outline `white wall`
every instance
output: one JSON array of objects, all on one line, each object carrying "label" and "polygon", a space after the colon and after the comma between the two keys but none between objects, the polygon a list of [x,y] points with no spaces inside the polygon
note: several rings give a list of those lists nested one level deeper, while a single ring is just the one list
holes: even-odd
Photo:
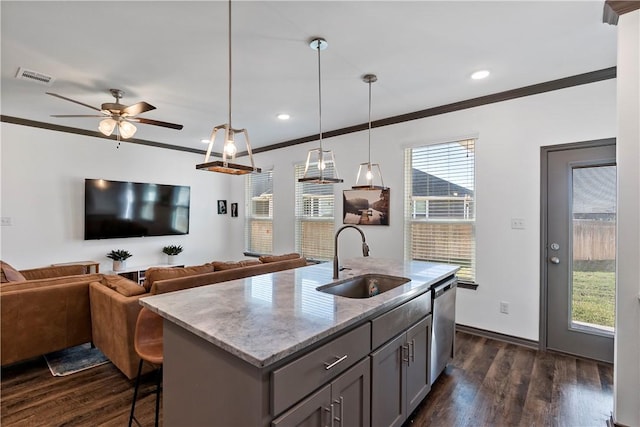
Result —
[{"label": "white wall", "polygon": [[[461,289],[458,294],[457,321],[462,324],[537,341],[539,337],[539,301],[540,279],[539,271],[540,217],[540,146],[551,145],[614,137],[616,133],[616,88],[615,79],[499,103],[372,130],[372,162],[381,164],[385,184],[391,188],[390,226],[363,226],[373,256],[402,259],[404,250],[403,195],[403,147],[450,140],[470,136],[478,137],[476,148],[477,218],[477,280],[480,285],[477,291]],[[304,162],[308,148],[317,148],[317,142],[256,155],[257,165],[274,165],[274,252],[292,251],[294,244],[294,211],[293,206],[295,161]],[[342,225],[342,191],[354,185],[359,164],[367,161],[367,131],[324,140],[323,147],[334,150],[339,171],[345,182],[335,186],[337,212],[336,229]],[[351,229],[340,236],[340,257],[360,256],[359,236]],[[510,229],[511,217],[525,218],[526,230]],[[510,302],[510,315],[499,314],[499,301]]]},{"label": "white wall", "polygon": [[640,426],[640,247],[640,10],[620,16],[618,24],[618,133],[617,148],[618,192],[618,223],[616,313],[616,326],[614,364],[614,420],[621,425],[632,426]]},{"label": "white wall", "polygon": [[[115,142],[104,139],[63,133],[3,123],[1,127],[1,216],[11,220],[12,225],[0,227],[0,258],[20,269],[37,267],[55,263],[85,260],[99,261],[101,271],[111,270],[112,265],[106,254],[113,249],[128,249],[134,256],[127,261],[129,266],[167,262],[161,248],[168,244],[179,244],[185,248],[179,261],[191,264],[203,263],[216,259],[243,259],[243,219],[217,214],[216,199],[226,199],[228,203],[238,202],[242,212],[244,195],[241,184],[239,193],[232,193],[234,177],[196,170],[194,164],[203,162],[204,156],[122,142],[118,149]],[[189,235],[83,241],[84,178],[92,178],[191,186],[190,231]]]},{"label": "white wall", "polygon": [[[12,217],[14,225],[2,228],[2,258],[21,269],[50,263],[90,259],[101,261],[105,270],[111,265],[104,255],[111,249],[126,248],[135,254],[128,264],[162,262],[161,246],[168,243],[184,244],[186,261],[193,264],[214,259],[240,259],[243,251],[243,179],[195,170],[194,165],[202,161],[202,156],[123,143],[118,150],[111,141],[2,124],[2,217]],[[461,289],[458,294],[457,321],[462,324],[537,341],[539,336],[540,146],[614,137],[616,133],[616,80],[594,83],[372,130],[372,161],[381,163],[385,182],[391,189],[390,226],[363,226],[373,256],[402,259],[404,250],[403,198],[403,147],[471,136],[477,137],[477,280],[480,285],[477,291]],[[87,242],[82,240],[83,179],[88,177],[188,185],[192,187],[190,234],[181,238],[161,237]],[[316,142],[255,155],[256,165],[263,167],[274,166],[274,254],[294,251],[294,163],[305,161],[308,148],[318,147]],[[325,147],[333,149],[344,184],[336,185],[337,211],[336,229],[342,225],[342,191],[355,183],[358,165],[367,160],[367,131],[324,140]],[[360,256],[359,235],[348,229],[340,238],[340,258]],[[240,218],[216,215],[215,201],[220,198],[239,202]],[[526,230],[511,230],[511,217],[525,218]],[[510,315],[499,314],[499,301],[510,302]]]}]

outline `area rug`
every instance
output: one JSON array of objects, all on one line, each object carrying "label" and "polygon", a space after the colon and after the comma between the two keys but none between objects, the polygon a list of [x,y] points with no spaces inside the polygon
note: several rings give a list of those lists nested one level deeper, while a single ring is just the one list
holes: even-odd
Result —
[{"label": "area rug", "polygon": [[46,361],[53,376],[65,376],[95,367],[110,362],[98,348],[91,348],[90,343],[80,345],[44,355]]}]

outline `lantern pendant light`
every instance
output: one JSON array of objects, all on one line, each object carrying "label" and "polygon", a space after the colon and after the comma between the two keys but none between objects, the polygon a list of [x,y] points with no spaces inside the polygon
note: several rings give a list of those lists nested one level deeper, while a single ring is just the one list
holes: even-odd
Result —
[{"label": "lantern pendant light", "polygon": [[326,49],[328,44],[324,38],[316,38],[310,41],[310,47],[317,51],[318,61],[319,125],[319,148],[309,150],[306,161],[304,175],[297,181],[321,184],[331,184],[344,182],[339,178],[334,156],[332,150],[324,150],[322,144],[322,111],[321,68],[321,58],[320,51]]},{"label": "lantern pendant light", "polygon": [[[231,41],[232,37],[231,4],[231,0],[229,0],[228,5],[228,71],[229,75],[228,96],[228,123],[226,124],[215,126],[212,131],[204,163],[196,165],[196,169],[199,169],[228,174],[237,175],[245,174],[255,172],[261,172],[260,168],[255,167],[248,133],[246,129],[234,129],[231,124],[232,108],[231,110],[232,94],[232,52]],[[237,149],[235,138],[239,134],[243,134],[246,145],[246,149],[250,162],[251,166],[241,165],[243,164],[230,163],[229,160],[235,160]],[[216,135],[219,130],[224,130],[224,143],[222,151],[222,161],[209,161]]]},{"label": "lantern pendant light", "polygon": [[[356,181],[356,185],[351,187],[354,189],[383,189],[385,188],[379,164],[372,164],[371,161],[371,84],[377,81],[377,76],[373,74],[367,74],[362,77],[363,81],[369,85],[369,107],[368,130],[368,162],[360,164]],[[375,185],[379,178],[380,185]]]}]

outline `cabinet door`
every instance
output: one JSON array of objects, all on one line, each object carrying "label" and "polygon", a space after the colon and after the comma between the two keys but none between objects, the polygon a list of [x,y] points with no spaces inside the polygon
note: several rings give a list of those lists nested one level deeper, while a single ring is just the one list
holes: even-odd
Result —
[{"label": "cabinet door", "polygon": [[406,372],[407,404],[407,417],[416,408],[429,392],[431,387],[430,376],[430,348],[431,326],[431,315],[419,322],[408,330],[406,338],[409,349],[409,355]]},{"label": "cabinet door", "polygon": [[406,418],[405,409],[406,396],[404,359],[409,355],[405,343],[406,334],[403,333],[371,354],[372,371],[371,414],[371,425],[375,427],[400,426]]},{"label": "cabinet door", "polygon": [[370,359],[367,357],[335,380],[331,386],[332,393],[333,413],[333,426],[348,427],[361,427],[370,426],[370,395],[371,391],[370,378]]},{"label": "cabinet door", "polygon": [[331,384],[327,385],[299,403],[272,422],[272,427],[327,427],[331,425]]}]

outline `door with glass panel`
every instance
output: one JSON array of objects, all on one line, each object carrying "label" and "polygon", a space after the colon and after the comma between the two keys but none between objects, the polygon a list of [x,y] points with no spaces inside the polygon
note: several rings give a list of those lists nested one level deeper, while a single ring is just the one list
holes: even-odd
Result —
[{"label": "door with glass panel", "polygon": [[614,317],[615,313],[616,187],[615,140],[602,140],[582,147],[578,145],[563,149],[548,149],[542,165],[547,167],[543,196],[546,191],[545,210],[546,237],[544,236],[544,276],[543,295],[546,291],[546,348],[580,356],[613,363]]}]

